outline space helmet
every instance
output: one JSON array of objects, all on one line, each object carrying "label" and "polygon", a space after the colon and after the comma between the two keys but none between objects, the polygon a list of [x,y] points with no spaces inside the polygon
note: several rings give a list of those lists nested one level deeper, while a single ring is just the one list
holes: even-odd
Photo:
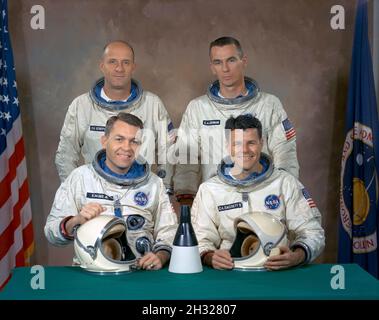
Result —
[{"label": "space helmet", "polygon": [[251,213],[244,214],[234,220],[235,238],[230,249],[231,256],[233,257],[235,270],[258,271],[265,270],[264,265],[269,256],[277,255],[281,252],[278,247],[288,245],[287,232],[286,226],[278,219],[269,213],[261,212],[253,212]]},{"label": "space helmet", "polygon": [[122,273],[132,271],[136,263],[136,258],[129,246],[127,240],[127,229],[126,222],[121,218],[109,215],[100,215],[88,221],[79,227],[75,232],[74,247],[75,253],[81,267],[88,271],[100,273]]}]

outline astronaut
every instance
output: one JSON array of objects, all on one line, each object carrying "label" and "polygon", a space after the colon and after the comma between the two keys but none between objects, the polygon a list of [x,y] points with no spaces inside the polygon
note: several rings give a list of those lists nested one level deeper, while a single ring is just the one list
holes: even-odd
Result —
[{"label": "astronaut", "polygon": [[[210,67],[212,72],[218,80],[211,84],[206,94],[195,99],[190,102],[183,116],[178,132],[176,144],[170,150],[170,158],[180,164],[176,166],[174,178],[174,188],[178,201],[182,203],[191,203],[196,193],[200,178],[202,182],[217,174],[217,166],[226,154],[224,148],[224,125],[229,117],[247,113],[252,114],[260,120],[264,129],[263,134],[264,145],[262,150],[271,156],[276,167],[284,169],[298,178],[299,172],[299,166],[296,153],[296,133],[279,99],[273,95],[260,91],[257,82],[250,78],[244,76],[244,72],[247,65],[247,56],[243,53],[240,43],[236,39],[229,37],[222,37],[210,43]],[[190,153],[188,157],[179,156],[184,152]],[[189,163],[188,158],[195,161]]]},{"label": "astronaut", "polygon": [[82,155],[85,163],[91,163],[96,153],[101,147],[100,138],[104,131],[106,122],[109,117],[115,115],[121,111],[133,114],[140,118],[144,123],[145,133],[150,133],[143,137],[144,144],[140,149],[140,153],[150,164],[158,163],[156,174],[163,179],[168,192],[172,194],[172,183],[173,167],[167,163],[167,149],[174,141],[175,137],[173,124],[161,100],[155,94],[143,90],[139,83],[131,77],[136,67],[134,59],[134,51],[131,45],[123,41],[114,41],[105,46],[99,67],[104,77],[97,81],[90,91],[74,99],[68,109],[60,135],[60,141],[56,153],[55,162],[61,182],[78,166]]},{"label": "astronaut", "polygon": [[[272,271],[308,263],[317,258],[324,248],[324,231],[321,225],[321,215],[314,202],[305,188],[294,176],[283,170],[275,168],[269,156],[262,152],[264,142],[262,132],[262,125],[258,119],[250,115],[241,115],[235,118],[229,118],[225,125],[225,132],[228,143],[229,156],[224,159],[218,167],[217,175],[201,185],[192,206],[192,222],[198,241],[203,263],[217,269],[230,269],[234,267],[236,258],[240,259],[240,255],[234,255],[232,246],[236,243],[236,222],[239,218],[243,222],[242,227],[248,222],[251,216],[258,221],[251,213],[261,213],[271,216],[285,225],[288,242],[278,246],[279,253],[271,256],[268,249],[263,267]],[[261,226],[262,231],[269,235],[274,234],[270,225],[265,222]],[[277,232],[277,240],[279,244],[281,232]],[[265,229],[266,224],[270,229]]]},{"label": "astronaut", "polygon": [[49,242],[55,245],[66,245],[73,240],[74,230],[79,226],[100,215],[111,215],[126,219],[128,244],[135,257],[139,258],[138,263],[141,268],[151,270],[159,269],[170,259],[171,245],[177,229],[177,219],[168,198],[162,179],[150,172],[149,166],[138,153],[141,142],[143,124],[139,118],[129,113],[120,112],[117,116],[111,116],[106,123],[105,132],[101,139],[101,144],[104,149],[99,151],[91,164],[87,164],[73,170],[57,191],[52,208],[45,226],[45,234]]}]

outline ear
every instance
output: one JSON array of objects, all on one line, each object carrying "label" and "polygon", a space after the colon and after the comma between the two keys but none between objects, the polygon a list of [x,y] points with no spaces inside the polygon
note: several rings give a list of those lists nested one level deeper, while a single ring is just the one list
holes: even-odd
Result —
[{"label": "ear", "polygon": [[228,142],[226,145],[227,150],[226,148],[227,152],[227,155],[231,157],[235,156],[231,153],[234,153],[232,152],[232,148],[230,144]]},{"label": "ear", "polygon": [[102,59],[100,59],[99,64],[99,69],[100,69],[102,73],[104,73],[103,69],[104,71],[104,60]]},{"label": "ear", "polygon": [[108,137],[104,135],[102,137],[101,135],[100,141],[103,148],[104,149],[106,148],[107,140],[108,142]]},{"label": "ear", "polygon": [[226,138],[225,141],[224,146],[226,151],[229,156],[231,151],[230,148],[230,144],[228,140],[230,139]]},{"label": "ear", "polygon": [[211,71],[214,76],[217,76],[217,74],[214,66],[211,61],[209,65],[211,70]]},{"label": "ear", "polygon": [[[231,134],[231,130],[229,129],[224,129],[224,138],[225,136],[224,145],[225,149],[228,153],[229,155],[230,153],[230,146]],[[226,131],[229,130],[229,131],[227,135]]]},{"label": "ear", "polygon": [[242,60],[243,65],[246,69],[248,62],[248,60],[247,55],[244,55],[241,60]]},{"label": "ear", "polygon": [[225,144],[227,156],[233,157],[233,152],[230,139],[227,139],[225,142]]},{"label": "ear", "polygon": [[131,71],[132,73],[136,70],[137,66],[137,65],[134,61],[132,65],[132,70]]}]

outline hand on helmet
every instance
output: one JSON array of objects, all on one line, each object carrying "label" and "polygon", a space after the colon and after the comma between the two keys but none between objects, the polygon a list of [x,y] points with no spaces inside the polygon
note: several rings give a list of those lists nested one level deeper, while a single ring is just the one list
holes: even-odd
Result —
[{"label": "hand on helmet", "polygon": [[270,256],[267,260],[264,266],[266,268],[270,270],[276,270],[285,269],[301,264],[305,259],[306,258],[304,250],[300,248],[296,248],[295,251],[290,250],[290,248],[286,246],[281,246],[279,247],[280,251],[280,254],[275,256]]},{"label": "hand on helmet", "polygon": [[98,203],[92,202],[90,202],[83,206],[78,216],[78,222],[81,222],[78,224],[82,224],[89,220],[93,219],[94,218],[99,215],[107,209],[105,208]]},{"label": "hand on helmet", "polygon": [[99,203],[90,202],[82,207],[80,213],[74,216],[66,222],[65,227],[68,233],[68,234],[72,234],[73,230],[75,226],[84,224],[85,222],[94,218],[97,216],[99,216],[102,212],[106,210],[106,208],[102,207]]}]

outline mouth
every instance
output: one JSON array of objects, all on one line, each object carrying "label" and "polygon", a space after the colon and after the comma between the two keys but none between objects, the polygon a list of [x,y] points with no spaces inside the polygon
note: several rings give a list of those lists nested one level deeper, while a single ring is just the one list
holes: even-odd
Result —
[{"label": "mouth", "polygon": [[117,155],[116,153],[117,157],[123,160],[127,160],[128,161],[132,160],[133,156],[132,154],[128,153],[124,154],[126,153],[117,153]]},{"label": "mouth", "polygon": [[241,161],[244,162],[250,161],[255,159],[255,155],[243,155],[235,157],[237,158]]},{"label": "mouth", "polygon": [[125,76],[126,73],[123,71],[117,71],[112,75],[117,76]]}]

